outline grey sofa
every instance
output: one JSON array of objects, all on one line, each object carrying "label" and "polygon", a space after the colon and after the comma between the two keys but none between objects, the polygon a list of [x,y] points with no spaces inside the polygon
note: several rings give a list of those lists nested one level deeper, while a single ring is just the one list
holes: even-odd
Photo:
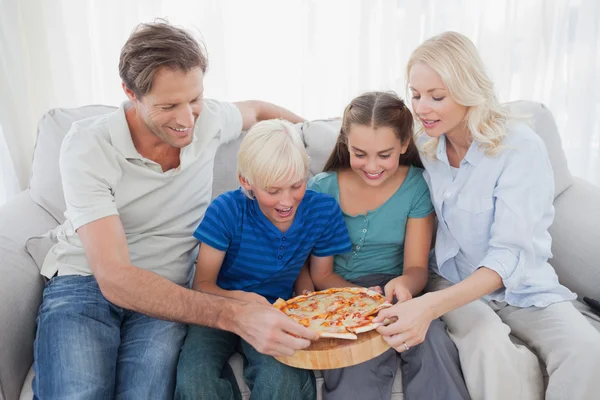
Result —
[{"label": "grey sofa", "polygon": [[[58,154],[61,141],[73,121],[111,111],[113,107],[89,106],[75,109],[55,109],[44,115],[39,125],[38,136],[33,163],[33,171],[29,188],[0,208],[0,400],[31,399],[32,360],[37,311],[40,303],[44,282],[38,270],[51,243],[48,237],[40,236],[64,221],[64,202],[58,167]],[[531,115],[534,129],[544,139],[550,155],[555,176],[556,190],[555,197],[556,219],[551,229],[554,257],[551,261],[562,282],[580,295],[600,298],[600,211],[600,188],[570,175],[554,120],[549,110],[541,104],[530,102],[518,102],[511,105],[519,112]],[[339,128],[339,120],[305,122],[297,126],[302,132],[311,160],[311,175],[320,172],[333,145]],[[236,141],[221,147],[215,161],[213,195],[238,187],[235,172],[235,156],[240,141]],[[393,399],[403,399],[399,373],[394,388]],[[241,370],[241,356],[234,356],[231,361],[237,371]],[[249,394],[241,377],[239,382],[246,399]]]}]

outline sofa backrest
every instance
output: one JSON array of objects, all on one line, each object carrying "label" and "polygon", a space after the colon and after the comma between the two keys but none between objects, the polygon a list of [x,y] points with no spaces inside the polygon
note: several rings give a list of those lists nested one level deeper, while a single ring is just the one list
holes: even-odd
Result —
[{"label": "sofa backrest", "polygon": [[[71,109],[61,108],[51,110],[43,116],[38,126],[38,135],[34,155],[30,191],[32,199],[47,211],[61,224],[64,220],[65,205],[59,170],[58,161],[60,146],[63,138],[74,121],[114,111],[115,107],[95,105]],[[510,104],[515,111],[532,117],[532,127],[543,139],[547,146],[554,172],[556,188],[555,197],[564,191],[573,181],[568,169],[559,134],[551,113],[543,104],[526,101],[521,101]],[[310,121],[296,124],[305,142],[310,159],[310,176],[320,173],[335,143],[341,124],[340,119]],[[213,197],[225,191],[234,189],[239,186],[236,174],[236,155],[242,138],[240,138],[221,147],[217,153],[214,170]]]}]

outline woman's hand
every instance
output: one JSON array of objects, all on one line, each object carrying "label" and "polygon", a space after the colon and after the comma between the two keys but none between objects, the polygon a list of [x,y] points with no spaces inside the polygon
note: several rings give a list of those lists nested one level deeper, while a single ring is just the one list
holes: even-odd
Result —
[{"label": "woman's hand", "polygon": [[397,318],[394,322],[386,326],[380,326],[377,330],[383,337],[386,342],[398,352],[402,352],[423,342],[431,322],[436,317],[426,295],[408,301],[397,303],[393,306],[380,311],[373,322],[382,322],[388,319],[393,320]]},{"label": "woman's hand", "polygon": [[398,303],[402,303],[411,299],[412,299],[412,295],[409,289],[404,282],[401,276],[391,280],[385,285],[384,290],[387,301],[392,302],[394,297],[396,298]]}]

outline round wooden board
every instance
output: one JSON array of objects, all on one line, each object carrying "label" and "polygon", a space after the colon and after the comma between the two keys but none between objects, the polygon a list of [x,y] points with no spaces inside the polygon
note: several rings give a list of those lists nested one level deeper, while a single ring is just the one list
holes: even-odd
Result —
[{"label": "round wooden board", "polygon": [[303,369],[320,370],[333,369],[346,367],[358,364],[369,360],[378,356],[390,348],[377,331],[373,330],[365,333],[359,334],[357,340],[323,338],[314,342],[306,349],[298,351],[292,356],[275,357],[278,360],[287,365]]}]

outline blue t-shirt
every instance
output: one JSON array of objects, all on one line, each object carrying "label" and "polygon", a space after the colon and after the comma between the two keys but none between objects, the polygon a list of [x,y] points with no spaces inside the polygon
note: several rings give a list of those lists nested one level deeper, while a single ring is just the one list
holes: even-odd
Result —
[{"label": "blue t-shirt", "polygon": [[[343,213],[352,243],[352,249],[347,253],[336,255],[334,259],[334,271],[346,279],[351,280],[373,274],[386,274],[401,275],[403,271],[404,251],[404,243],[408,218],[422,218],[434,212],[428,187],[422,175],[423,169],[411,166],[403,183],[398,189],[387,201],[377,208],[369,211],[363,215],[350,215]],[[338,176],[336,172],[327,172],[316,175],[308,183],[308,187],[313,190],[331,195],[339,202],[340,194],[338,183]]]},{"label": "blue t-shirt", "polygon": [[256,200],[250,199],[239,189],[219,195],[209,206],[202,221],[194,233],[194,237],[214,248],[226,252],[224,260],[217,279],[217,284],[220,288],[228,290],[241,290],[258,293],[273,302],[278,298],[288,299],[292,295],[294,283],[302,266],[311,253],[319,257],[330,256],[351,251],[351,244],[341,210],[335,199],[328,195],[308,190],[299,205],[293,223],[284,234],[262,213]]}]

